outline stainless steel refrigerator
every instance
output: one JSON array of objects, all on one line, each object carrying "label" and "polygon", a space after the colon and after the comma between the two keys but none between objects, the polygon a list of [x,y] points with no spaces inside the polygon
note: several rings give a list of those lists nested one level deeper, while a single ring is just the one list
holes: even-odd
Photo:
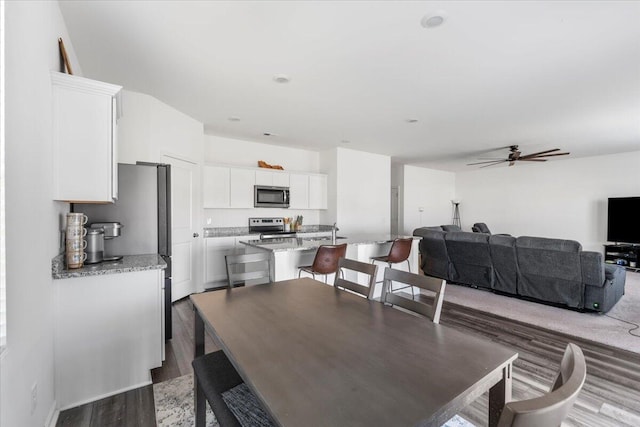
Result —
[{"label": "stainless steel refrigerator", "polygon": [[171,291],[171,170],[170,165],[141,162],[136,164],[118,164],[118,200],[112,204],[73,204],[73,211],[85,213],[88,217],[88,224],[100,222],[120,222],[123,226],[120,236],[109,240],[105,240],[105,256],[150,254],[157,253],[168,263],[165,272],[165,340],[172,338]]}]

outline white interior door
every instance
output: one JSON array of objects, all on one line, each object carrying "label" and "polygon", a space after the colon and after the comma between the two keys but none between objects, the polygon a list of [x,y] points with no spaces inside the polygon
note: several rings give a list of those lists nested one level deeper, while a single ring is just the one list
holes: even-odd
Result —
[{"label": "white interior door", "polygon": [[164,154],[161,161],[171,165],[171,186],[172,244],[172,302],[196,292],[196,245],[199,236],[194,226],[197,222],[196,214],[197,210],[196,186],[197,164],[169,156]]}]

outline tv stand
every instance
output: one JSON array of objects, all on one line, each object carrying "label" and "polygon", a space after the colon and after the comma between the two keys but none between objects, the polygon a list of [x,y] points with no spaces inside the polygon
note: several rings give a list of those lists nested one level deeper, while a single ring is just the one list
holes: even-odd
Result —
[{"label": "tv stand", "polygon": [[640,271],[640,246],[629,244],[608,244],[604,246],[605,250],[604,255],[604,259],[606,263],[615,264],[620,265],[631,271]]}]

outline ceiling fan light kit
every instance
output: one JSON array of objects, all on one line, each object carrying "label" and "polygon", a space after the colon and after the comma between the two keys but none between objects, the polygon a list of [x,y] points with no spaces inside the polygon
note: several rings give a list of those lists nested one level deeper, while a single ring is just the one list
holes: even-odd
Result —
[{"label": "ceiling fan light kit", "polygon": [[509,166],[513,166],[518,161],[526,161],[543,162],[547,161],[547,157],[562,156],[571,154],[569,152],[555,153],[561,150],[558,148],[546,150],[526,155],[522,155],[521,151],[518,149],[518,145],[513,145],[509,147],[510,153],[506,159],[497,159],[479,162],[470,163],[466,165],[485,165],[480,168],[488,167],[509,161]]}]

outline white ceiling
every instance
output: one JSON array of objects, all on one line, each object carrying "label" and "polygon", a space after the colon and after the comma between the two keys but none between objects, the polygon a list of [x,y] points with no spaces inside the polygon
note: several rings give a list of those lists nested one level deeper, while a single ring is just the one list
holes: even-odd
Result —
[{"label": "white ceiling", "polygon": [[[503,147],[518,143],[523,154],[558,147],[577,157],[640,150],[640,1],[429,2],[375,1],[267,1],[245,2],[170,1],[59,1],[84,76],[122,85],[128,90],[149,94],[204,123],[205,133],[281,145],[318,150],[339,146],[389,155],[396,161],[449,170],[461,170],[478,167],[464,165],[481,157],[509,154]],[[444,9],[448,18],[441,27],[427,29],[420,25],[423,15]],[[290,76],[291,82],[279,85],[272,78],[279,73]]]}]

